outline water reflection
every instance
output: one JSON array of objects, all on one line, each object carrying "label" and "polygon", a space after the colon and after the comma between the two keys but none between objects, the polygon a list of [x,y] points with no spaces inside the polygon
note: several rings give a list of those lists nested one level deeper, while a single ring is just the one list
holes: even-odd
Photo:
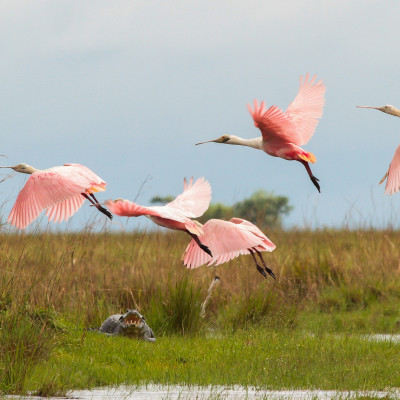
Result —
[{"label": "water reflection", "polygon": [[[366,396],[370,398],[400,399],[400,391],[378,392],[371,391],[359,392],[347,392],[311,390],[289,390],[279,391],[259,390],[255,388],[231,387],[207,387],[169,386],[149,385],[141,387],[124,387],[109,389],[102,389],[75,391],[70,392],[67,398],[71,399],[94,400],[104,400],[108,399],[119,400],[192,400],[225,400],[246,399],[250,400],[257,399],[280,400],[290,399],[293,400],[309,400],[320,399],[325,400],[358,398],[362,396]],[[38,397],[21,397],[11,396],[8,398],[29,399],[41,399]],[[49,399],[62,399],[60,398],[46,398]]]}]

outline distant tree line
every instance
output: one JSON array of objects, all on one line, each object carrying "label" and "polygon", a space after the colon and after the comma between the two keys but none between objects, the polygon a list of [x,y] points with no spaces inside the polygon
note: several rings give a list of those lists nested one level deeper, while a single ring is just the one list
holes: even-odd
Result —
[{"label": "distant tree line", "polygon": [[[239,217],[248,220],[263,229],[268,228],[276,228],[281,227],[282,221],[282,216],[288,215],[293,208],[289,203],[289,199],[285,196],[281,196],[262,190],[256,190],[250,197],[232,205],[227,205],[220,203],[210,204],[209,208],[202,217],[198,218],[199,222],[204,223],[210,219],[215,218],[227,220],[233,217]],[[165,204],[173,200],[173,196],[156,196],[151,199],[151,203]]]}]

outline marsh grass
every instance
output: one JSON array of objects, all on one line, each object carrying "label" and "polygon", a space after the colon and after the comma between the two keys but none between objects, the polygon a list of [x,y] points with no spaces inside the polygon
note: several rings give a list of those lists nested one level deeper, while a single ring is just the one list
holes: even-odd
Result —
[{"label": "marsh grass", "polygon": [[58,371],[60,382],[66,382],[74,388],[90,388],[111,385],[134,385],[156,383],[164,385],[186,385],[217,386],[240,385],[279,390],[285,388],[335,390],[382,390],[400,385],[400,361],[398,355],[400,345],[387,342],[374,342],[363,339],[358,335],[342,335],[330,333],[312,334],[288,329],[274,330],[267,327],[255,327],[226,334],[212,334],[182,337],[174,335],[158,338],[156,344],[130,340],[120,337],[107,337],[90,332],[82,343],[70,334],[65,337],[65,345],[57,350],[57,354],[34,371],[31,382],[39,381],[51,371]]},{"label": "marsh grass", "polygon": [[[123,312],[128,308],[138,308],[160,340],[183,337],[187,340],[200,340],[210,334],[228,338],[237,332],[259,329],[273,335],[283,332],[314,334],[337,333],[399,333],[400,267],[400,232],[364,230],[360,231],[274,231],[267,234],[278,247],[273,253],[264,255],[267,264],[276,274],[278,280],[265,279],[258,273],[250,257],[243,256],[216,268],[222,282],[215,290],[206,311],[206,318],[200,318],[201,305],[215,271],[205,267],[189,271],[182,265],[181,256],[188,242],[186,235],[175,232],[94,233],[89,229],[83,233],[55,234],[50,233],[20,234],[0,233],[0,356],[0,373],[3,377],[2,393],[24,392],[27,387],[41,393],[56,393],[69,387],[69,382],[76,382],[75,372],[57,374],[54,366],[66,367],[52,360],[59,350],[68,360],[68,351],[78,352],[90,343],[99,346],[98,340],[87,331],[87,327],[97,327],[110,315]],[[113,373],[106,374],[110,380],[106,382],[97,375],[95,365],[87,365],[78,357],[81,368],[97,378],[84,381],[89,385],[117,382]],[[52,369],[37,375],[36,384],[25,378],[53,361]]]},{"label": "marsh grass", "polygon": [[23,301],[16,307],[12,307],[2,311],[1,315],[0,336],[0,360],[2,360],[0,374],[0,392],[7,393],[20,393],[24,391],[24,385],[27,378],[38,363],[48,358],[55,343],[55,335],[51,325],[47,323],[45,318],[35,312],[31,312],[25,307]]},{"label": "marsh grass", "polygon": [[[157,307],[165,313],[171,313],[168,308],[188,307],[186,303],[193,304],[194,310],[185,309],[180,314],[197,313],[198,302],[203,300],[215,272],[205,267],[189,271],[182,265],[181,256],[187,243],[186,235],[173,232],[160,232],[121,234],[106,233],[96,234],[89,232],[78,234],[0,235],[0,281],[3,289],[0,298],[0,306],[6,306],[12,301],[13,293],[29,293],[29,304],[34,308],[50,309],[59,312],[72,314],[86,325],[97,325],[110,313],[136,307],[146,314],[151,313],[150,307]],[[319,232],[297,231],[283,232],[277,231],[269,233],[270,238],[279,245],[274,252],[265,256],[267,263],[277,275],[277,280],[265,280],[256,270],[250,257],[243,256],[219,267],[218,272],[222,283],[217,288],[207,308],[207,313],[211,319],[225,312],[232,315],[231,305],[241,303],[235,308],[241,308],[242,320],[233,318],[236,329],[255,322],[277,309],[294,305],[300,307],[312,305],[322,312],[365,308],[376,302],[382,302],[399,297],[400,281],[399,247],[400,233],[389,231],[323,231]]]},{"label": "marsh grass", "polygon": [[148,307],[147,319],[152,322],[152,326],[157,336],[162,335],[169,335],[173,334],[186,335],[198,334],[201,330],[203,320],[200,315],[203,296],[202,290],[191,282],[188,276],[184,275],[174,282],[170,277],[168,283],[163,287],[159,286],[154,296],[149,302]]}]

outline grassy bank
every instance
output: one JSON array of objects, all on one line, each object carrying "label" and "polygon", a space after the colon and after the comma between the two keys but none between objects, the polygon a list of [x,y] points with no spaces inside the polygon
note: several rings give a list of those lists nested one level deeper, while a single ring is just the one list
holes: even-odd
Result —
[{"label": "grassy bank", "polygon": [[[398,344],[374,343],[361,339],[361,335],[372,333],[399,333],[400,268],[399,263],[400,233],[389,231],[301,231],[278,232],[267,233],[278,249],[264,258],[278,278],[265,280],[257,271],[251,258],[244,256],[217,268],[221,280],[207,308],[205,318],[199,318],[201,306],[215,272],[211,268],[185,269],[180,260],[188,239],[178,232],[118,234],[102,233],[14,235],[2,234],[0,238],[0,371],[1,391],[19,393],[29,390],[45,393],[59,393],[71,388],[139,382],[204,384],[233,384],[256,385],[271,388],[372,389],[399,386]],[[156,333],[157,343],[151,344],[120,338],[110,338],[86,331],[88,327],[99,326],[105,318],[128,308],[138,308]]]},{"label": "grassy bank", "polygon": [[68,335],[63,345],[57,349],[52,358],[36,370],[29,383],[34,390],[36,382],[44,382],[46,377],[52,377],[68,386],[76,388],[96,387],[109,385],[150,383],[200,385],[232,385],[237,384],[271,389],[294,388],[311,389],[309,388],[348,390],[380,390],[400,386],[400,361],[398,357],[400,346],[385,342],[371,342],[354,335],[323,334],[315,335],[285,330],[276,331],[265,328],[254,328],[232,334],[190,337],[185,338],[174,336],[160,337],[156,343],[145,343],[119,338],[111,338],[92,333],[83,339]]}]

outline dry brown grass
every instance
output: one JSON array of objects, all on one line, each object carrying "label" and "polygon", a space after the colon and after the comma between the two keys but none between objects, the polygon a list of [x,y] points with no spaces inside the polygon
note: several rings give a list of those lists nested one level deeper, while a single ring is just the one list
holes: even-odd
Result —
[{"label": "dry brown grass", "polygon": [[[0,284],[3,292],[0,301],[3,305],[22,293],[29,293],[29,301],[32,307],[50,307],[56,311],[83,315],[87,325],[98,324],[104,316],[129,307],[137,307],[145,312],[149,307],[155,296],[166,296],[170,284],[187,278],[191,285],[205,294],[214,272],[211,268],[201,267],[195,270],[188,270],[182,265],[181,256],[188,241],[187,236],[176,232],[140,233],[127,234],[101,233],[14,235],[2,234],[0,242]],[[305,231],[278,231],[269,233],[269,237],[278,245],[273,253],[265,255],[265,260],[277,276],[277,281],[265,280],[256,270],[251,257],[243,256],[217,268],[223,282],[209,305],[208,313],[215,315],[234,302],[244,302],[257,294],[268,299],[274,306],[294,304],[300,306],[310,301],[320,303],[321,307],[340,306],[342,301],[328,294],[333,290],[340,291],[346,299],[346,306],[365,303],[371,296],[378,299],[398,294],[400,266],[399,258],[400,233],[389,231],[326,231],[317,232]]]}]

